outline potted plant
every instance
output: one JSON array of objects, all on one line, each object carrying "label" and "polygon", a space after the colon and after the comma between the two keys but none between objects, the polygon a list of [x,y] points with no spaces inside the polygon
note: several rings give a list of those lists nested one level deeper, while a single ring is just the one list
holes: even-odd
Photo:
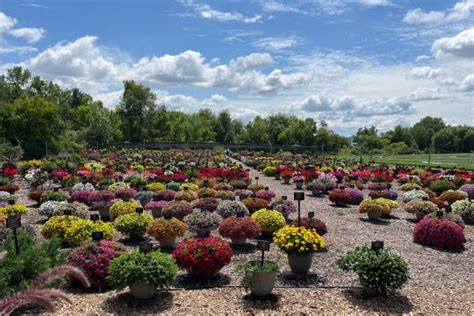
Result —
[{"label": "potted plant", "polygon": [[161,218],[155,219],[150,222],[147,229],[148,234],[157,240],[162,248],[175,248],[176,238],[183,236],[188,228],[186,224],[175,218],[168,219],[163,217]]},{"label": "potted plant", "polygon": [[108,270],[108,275],[107,279],[117,288],[121,289],[129,286],[132,295],[138,299],[151,299],[156,293],[158,288],[165,289],[172,284],[177,274],[178,268],[173,259],[168,255],[158,251],[154,251],[147,253],[143,253],[136,250],[124,254],[113,260]]},{"label": "potted plant", "polygon": [[216,213],[220,215],[221,217],[226,218],[232,216],[234,216],[241,212],[248,216],[250,213],[246,206],[243,202],[237,201],[221,201],[218,205],[216,211]]},{"label": "potted plant", "polygon": [[413,200],[407,203],[406,203],[404,207],[406,212],[414,214],[416,216],[417,220],[420,220],[425,216],[431,213],[438,211],[439,209],[435,204],[429,201],[417,200]]},{"label": "potted plant", "polygon": [[352,202],[352,198],[350,194],[342,189],[333,189],[329,194],[329,200],[335,204],[337,206],[341,207],[351,203]]},{"label": "potted plant", "polygon": [[409,277],[408,273],[409,269],[408,264],[401,258],[399,254],[389,249],[373,250],[366,246],[359,246],[354,249],[349,251],[337,261],[337,265],[343,270],[356,272],[359,276],[360,284],[370,293],[381,295],[385,295],[392,292],[401,287],[407,282]]},{"label": "potted plant", "polygon": [[158,218],[162,216],[162,210],[164,206],[169,202],[161,200],[159,201],[152,201],[148,202],[145,206],[145,210],[147,210],[151,211],[152,215],[154,218]]},{"label": "potted plant", "polygon": [[282,170],[280,175],[283,180],[284,184],[290,184],[290,183],[292,176],[293,173],[289,170],[285,170],[287,169],[283,170]]},{"label": "potted plant", "polygon": [[305,181],[305,177],[300,173],[295,173],[295,174],[292,178],[293,182],[295,183],[296,187],[297,190],[301,190],[303,187]]},{"label": "potted plant", "polygon": [[260,209],[250,216],[260,225],[262,232],[263,237],[272,237],[273,233],[286,225],[286,221],[283,215],[279,211],[266,209]]},{"label": "potted plant", "polygon": [[214,213],[204,210],[194,209],[192,213],[184,217],[183,221],[190,227],[190,229],[196,233],[198,237],[209,237],[211,231],[217,229],[220,220],[220,216]]},{"label": "potted plant", "polygon": [[466,199],[464,200],[460,200],[455,202],[451,205],[453,211],[461,216],[465,223],[472,224],[474,223],[474,201]]},{"label": "potted plant", "polygon": [[233,245],[245,245],[247,238],[254,238],[260,235],[261,231],[261,227],[253,218],[246,216],[241,217],[231,216],[221,221],[219,225],[219,232],[223,237],[231,239]]},{"label": "potted plant", "polygon": [[110,206],[109,211],[110,218],[113,220],[121,215],[135,213],[136,209],[141,207],[141,205],[138,201],[132,200],[127,201],[123,200],[117,200]]},{"label": "potted plant", "polygon": [[326,190],[326,186],[318,180],[316,179],[307,184],[306,189],[311,191],[313,196],[316,197],[320,197]]},{"label": "potted plant", "polygon": [[243,275],[242,279],[241,284],[246,290],[250,290],[251,294],[256,297],[265,297],[269,296],[272,292],[276,281],[276,277],[279,272],[280,268],[277,262],[269,260],[262,261],[249,261],[239,266],[238,269]]},{"label": "potted plant", "polygon": [[120,216],[115,220],[114,224],[116,229],[120,232],[125,235],[129,238],[133,240],[137,240],[142,238],[145,233],[148,226],[149,222],[151,222],[152,218],[149,214],[141,213],[132,213],[130,214],[125,214]]},{"label": "potted plant", "polygon": [[277,232],[274,238],[275,244],[288,255],[288,262],[292,272],[296,274],[306,274],[310,269],[314,252],[320,251],[326,249],[326,242],[324,238],[317,234],[316,230],[309,230],[304,227],[290,226],[285,226]]},{"label": "potted plant", "polygon": [[369,199],[365,199],[359,204],[358,209],[359,213],[364,214],[362,213],[367,213],[368,216],[370,220],[377,220],[383,216],[386,216],[390,214],[391,210],[391,208],[389,204],[383,201],[387,199],[380,198],[380,199],[373,200]]},{"label": "potted plant", "polygon": [[205,238],[191,238],[187,239],[178,245],[172,254],[180,268],[188,271],[189,274],[198,277],[209,278],[214,276],[221,268],[230,263],[232,256],[232,250],[228,243],[221,239],[216,237],[209,237]]}]

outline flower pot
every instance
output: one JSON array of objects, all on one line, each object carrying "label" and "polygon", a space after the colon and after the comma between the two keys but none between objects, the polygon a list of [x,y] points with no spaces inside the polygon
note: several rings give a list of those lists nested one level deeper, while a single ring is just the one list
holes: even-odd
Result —
[{"label": "flower pot", "polygon": [[153,208],[152,210],[151,208],[152,215],[154,218],[158,218],[162,216],[162,208]]},{"label": "flower pot", "polygon": [[280,178],[281,178],[279,174],[278,174],[276,175],[275,176],[275,180],[280,180]]},{"label": "flower pot", "polygon": [[265,240],[272,240],[273,238],[273,232],[262,231],[261,234],[261,238]]},{"label": "flower pot", "polygon": [[133,297],[137,298],[138,299],[144,300],[152,298],[156,294],[157,290],[157,287],[149,284],[145,282],[140,281],[135,283],[130,286],[130,291]]},{"label": "flower pot", "polygon": [[300,254],[296,253],[298,254],[288,254],[288,262],[292,272],[296,274],[306,274],[309,270],[311,267],[312,260],[313,256],[313,253],[304,254]]},{"label": "flower pot", "polygon": [[176,237],[174,237],[174,238],[166,240],[159,240],[160,247],[162,248],[166,248],[170,249],[175,248],[176,242]]},{"label": "flower pot", "polygon": [[368,212],[367,214],[369,219],[372,220],[377,220],[381,218],[382,217],[382,213],[378,212]]},{"label": "flower pot", "polygon": [[295,182],[296,188],[296,189],[301,190],[303,187],[304,181],[297,181]]},{"label": "flower pot", "polygon": [[252,285],[250,291],[253,296],[260,297],[265,297],[271,294],[275,284],[277,274],[276,270],[271,272],[254,272],[252,279]]},{"label": "flower pot", "polygon": [[316,197],[320,197],[322,196],[322,192],[321,190],[317,190],[315,189],[310,192],[312,192],[312,196]]},{"label": "flower pot", "polygon": [[200,230],[196,230],[195,232],[198,238],[199,237],[204,237],[202,238],[208,237],[210,236],[211,230],[209,229],[198,229]]},{"label": "flower pot", "polygon": [[291,179],[290,177],[285,177],[283,178],[284,184],[289,184]]},{"label": "flower pot", "polygon": [[99,208],[99,215],[102,220],[109,220],[110,218],[110,214],[108,208]]},{"label": "flower pot", "polygon": [[245,245],[246,243],[247,238],[231,238],[231,241],[233,245],[242,246],[240,245]]},{"label": "flower pot", "polygon": [[424,216],[422,213],[415,213],[416,217],[416,218],[418,221],[422,219]]}]

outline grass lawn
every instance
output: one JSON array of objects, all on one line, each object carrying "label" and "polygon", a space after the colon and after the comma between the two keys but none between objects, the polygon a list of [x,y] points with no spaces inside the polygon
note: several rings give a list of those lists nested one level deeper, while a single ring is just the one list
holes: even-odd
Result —
[{"label": "grass lawn", "polygon": [[[457,153],[453,154],[432,154],[430,165],[434,167],[451,168],[464,168],[474,170],[474,153]],[[364,162],[372,161],[385,163],[414,165],[423,166],[428,166],[429,156],[428,154],[414,154],[412,155],[394,155],[390,156],[380,155],[365,155],[362,157]],[[360,161],[360,156],[348,155],[337,155],[337,158],[352,159],[356,161]]]}]

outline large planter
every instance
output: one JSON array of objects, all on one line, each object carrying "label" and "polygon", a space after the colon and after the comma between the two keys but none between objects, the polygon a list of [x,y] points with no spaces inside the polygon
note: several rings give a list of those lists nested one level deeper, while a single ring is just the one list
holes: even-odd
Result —
[{"label": "large planter", "polygon": [[295,182],[296,188],[296,189],[301,190],[303,187],[304,181],[297,181]]},{"label": "large planter", "polygon": [[157,291],[157,287],[149,284],[145,282],[137,282],[130,286],[130,291],[133,297],[138,298],[136,299],[144,300],[149,299],[155,296]]},{"label": "large planter", "polygon": [[211,230],[209,229],[200,229],[195,231],[197,237],[203,237],[201,238],[209,237],[211,233]]},{"label": "large planter", "polygon": [[283,180],[284,184],[289,184],[291,180],[291,177],[283,177]]},{"label": "large planter", "polygon": [[158,218],[162,216],[162,208],[158,207],[159,208],[152,208],[151,211],[152,215],[154,218]]},{"label": "large planter", "polygon": [[160,247],[162,248],[171,249],[175,248],[176,244],[176,237],[174,237],[174,238],[166,240],[159,240]]},{"label": "large planter", "polygon": [[252,285],[250,291],[253,296],[260,297],[265,297],[271,294],[274,287],[276,281],[277,271],[270,272],[254,272],[252,279]]},{"label": "large planter", "polygon": [[382,217],[382,213],[378,212],[368,212],[367,214],[369,219],[372,220],[378,220]]},{"label": "large planter", "polygon": [[241,246],[246,244],[247,239],[245,238],[232,238],[231,241],[233,245]]},{"label": "large planter", "polygon": [[307,254],[288,254],[288,262],[292,272],[296,274],[306,274],[309,270],[311,267],[312,260],[313,256],[313,253],[309,253]]},{"label": "large planter", "polygon": [[108,208],[99,208],[98,213],[99,211],[99,215],[102,221],[111,219],[110,218],[110,214]]}]

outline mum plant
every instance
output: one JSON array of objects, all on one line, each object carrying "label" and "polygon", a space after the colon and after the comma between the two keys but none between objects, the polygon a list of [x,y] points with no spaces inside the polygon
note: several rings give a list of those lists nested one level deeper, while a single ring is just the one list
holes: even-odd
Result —
[{"label": "mum plant", "polygon": [[179,220],[175,218],[167,219],[163,218],[159,218],[151,221],[148,226],[147,230],[148,234],[154,238],[158,241],[161,241],[174,239],[177,237],[182,237],[188,228],[186,224]]},{"label": "mum plant", "polygon": [[469,224],[473,224],[474,222],[474,201],[471,201],[467,199],[463,200],[459,200],[455,202],[451,205],[452,209],[454,212],[459,214],[465,222]]},{"label": "mum plant", "polygon": [[457,201],[466,199],[468,196],[468,194],[466,192],[458,190],[456,191],[452,190],[448,190],[448,191],[443,192],[439,197],[440,200],[449,204],[451,204]]},{"label": "mum plant", "polygon": [[308,229],[304,227],[299,227],[291,225],[282,228],[277,231],[275,236],[273,239],[274,242],[280,249],[289,254],[305,254],[312,253],[324,250],[326,247],[326,243],[325,239],[318,234],[315,229]]},{"label": "mum plant", "polygon": [[436,204],[433,203],[429,201],[417,200],[413,200],[405,204],[405,211],[406,211],[415,215],[418,220],[422,219],[425,216],[431,213],[438,211],[439,209]]},{"label": "mum plant", "polygon": [[196,232],[205,231],[209,231],[217,229],[221,217],[215,213],[194,209],[192,213],[184,217],[183,221],[187,224],[192,231]]},{"label": "mum plant", "polygon": [[245,240],[249,238],[254,238],[260,235],[261,231],[261,227],[253,218],[246,216],[242,217],[230,216],[220,222],[219,227],[219,233],[224,237],[229,238],[233,240]]},{"label": "mum plant", "polygon": [[411,202],[409,201],[417,199],[421,200],[425,200],[429,199],[429,195],[425,192],[421,190],[412,190],[404,193],[403,198],[403,202],[406,203]]},{"label": "mum plant", "polygon": [[173,200],[176,193],[175,191],[169,190],[159,190],[161,191],[157,191],[154,193],[154,197],[153,199],[157,201],[171,201]]},{"label": "mum plant", "polygon": [[263,209],[268,207],[268,201],[260,198],[246,198],[248,199],[244,199],[242,202],[246,207],[249,211],[251,213],[252,213],[258,210]]},{"label": "mum plant", "polygon": [[221,268],[230,263],[232,256],[232,250],[228,243],[221,239],[216,237],[209,237],[205,238],[191,238],[187,239],[177,246],[173,253],[173,256],[181,269],[187,270],[190,275],[207,278],[214,276]]},{"label": "mum plant", "polygon": [[64,241],[71,246],[76,246],[80,245],[82,241],[92,240],[92,232],[102,232],[104,236],[104,239],[111,240],[115,237],[115,231],[113,225],[110,223],[105,223],[101,221],[94,222],[94,221],[82,219],[73,222],[70,227],[66,231],[64,237]]},{"label": "mum plant", "polygon": [[141,205],[138,201],[134,200],[125,201],[123,200],[117,200],[110,206],[109,211],[110,216],[112,220],[116,218],[121,215],[129,214],[137,212],[136,211],[136,209],[141,207]]},{"label": "mum plant", "polygon": [[272,233],[278,230],[286,225],[286,221],[283,215],[279,211],[266,209],[260,209],[252,214],[251,216],[260,226],[263,232],[268,233]]},{"label": "mum plant", "polygon": [[466,240],[464,235],[463,226],[451,220],[441,217],[442,218],[427,216],[415,225],[413,233],[413,238],[414,242],[424,245],[446,250],[459,251],[463,249]]},{"label": "mum plant", "polygon": [[232,216],[234,216],[241,212],[245,213],[243,214],[247,216],[250,214],[250,213],[245,204],[239,201],[229,201],[225,200],[220,202],[216,210],[216,213],[220,215],[221,217],[226,218]]},{"label": "mum plant", "polygon": [[[305,228],[311,230],[316,230],[317,233],[321,236],[325,235],[327,232],[327,227],[325,223],[322,220],[314,218],[301,218],[300,221],[300,225]],[[291,220],[291,225],[297,226],[298,224],[298,220],[293,220],[292,222]]]},{"label": "mum plant", "polygon": [[163,215],[168,213],[173,215],[172,216],[177,218],[181,220],[187,215],[191,213],[193,209],[192,205],[188,202],[184,201],[171,201],[164,206],[162,210]]},{"label": "mum plant", "polygon": [[7,217],[13,217],[17,215],[25,214],[28,212],[28,208],[25,206],[21,204],[15,204],[13,205],[8,205],[1,207],[0,208],[0,213],[3,213],[7,215]]},{"label": "mum plant", "polygon": [[123,234],[127,236],[131,239],[138,239],[142,238],[146,231],[148,226],[152,219],[153,219],[151,215],[144,213],[138,213],[134,213],[126,214],[120,216],[115,220],[114,224],[116,229]]},{"label": "mum plant", "polygon": [[343,190],[339,189],[333,189],[329,194],[329,200],[338,206],[344,206],[351,203],[352,201],[352,196],[347,192]]}]

